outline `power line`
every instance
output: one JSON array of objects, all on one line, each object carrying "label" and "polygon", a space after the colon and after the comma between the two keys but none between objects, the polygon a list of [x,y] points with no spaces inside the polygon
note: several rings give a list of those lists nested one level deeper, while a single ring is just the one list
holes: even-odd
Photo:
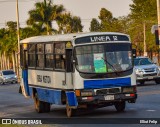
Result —
[{"label": "power line", "polygon": [[[8,3],[15,2],[17,1],[15,1],[11,0],[13,1],[9,0],[0,0],[0,3],[6,3],[10,2]],[[18,2],[25,2],[34,1],[36,0],[23,0],[21,1]]]}]

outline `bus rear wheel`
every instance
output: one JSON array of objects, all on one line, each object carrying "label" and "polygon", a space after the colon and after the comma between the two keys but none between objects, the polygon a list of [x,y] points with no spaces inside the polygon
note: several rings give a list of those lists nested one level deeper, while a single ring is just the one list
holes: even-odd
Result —
[{"label": "bus rear wheel", "polygon": [[38,113],[50,112],[50,103],[44,102],[39,100],[38,97],[37,92],[34,97],[34,101],[35,109]]},{"label": "bus rear wheel", "polygon": [[117,102],[115,103],[115,107],[118,113],[119,112],[123,112],[125,109],[125,105],[126,105],[125,101],[120,101],[122,102]]}]

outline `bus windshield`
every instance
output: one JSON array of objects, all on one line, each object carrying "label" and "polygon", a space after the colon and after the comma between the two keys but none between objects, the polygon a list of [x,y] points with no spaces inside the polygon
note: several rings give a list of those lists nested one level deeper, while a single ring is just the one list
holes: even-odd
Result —
[{"label": "bus windshield", "polygon": [[129,43],[107,43],[106,44],[88,45],[78,46],[75,48],[76,56],[76,67],[80,72],[93,73],[105,73],[116,72],[125,71],[130,69],[133,67],[132,62],[131,51],[131,47]]}]

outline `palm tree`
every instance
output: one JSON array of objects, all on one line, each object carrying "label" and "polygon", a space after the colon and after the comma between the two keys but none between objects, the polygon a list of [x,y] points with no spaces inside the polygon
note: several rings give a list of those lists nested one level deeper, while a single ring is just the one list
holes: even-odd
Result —
[{"label": "palm tree", "polygon": [[17,23],[13,22],[7,22],[7,24],[8,28],[6,29],[0,29],[0,50],[1,48],[0,52],[1,68],[2,69],[10,69],[11,65],[10,67],[10,63],[12,63],[14,71],[16,71],[16,67],[15,58],[17,57],[15,57],[17,50],[17,43],[18,45],[17,41],[16,32],[15,33],[16,29],[16,25],[15,24]]},{"label": "palm tree", "polygon": [[36,8],[33,10],[29,11],[29,15],[30,15],[29,19],[27,20],[27,24],[30,25],[34,26],[35,25],[41,25],[43,29],[44,27],[45,29],[47,33],[47,34],[51,34],[52,30],[53,30],[52,27],[52,21],[56,20],[65,10],[63,6],[64,5],[53,5],[51,2],[51,0],[49,0],[47,3],[46,0],[43,1],[45,2],[37,2],[35,5]]}]

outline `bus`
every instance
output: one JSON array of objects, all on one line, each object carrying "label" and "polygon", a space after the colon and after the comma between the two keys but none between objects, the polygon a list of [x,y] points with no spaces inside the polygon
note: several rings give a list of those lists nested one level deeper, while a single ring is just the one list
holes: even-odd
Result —
[{"label": "bus", "polygon": [[66,115],[70,117],[75,115],[76,111],[82,108],[91,109],[103,107],[108,106],[115,106],[116,111],[120,112],[125,110],[126,103],[135,103],[137,98],[136,85],[136,76],[133,67],[133,61],[132,48],[130,39],[129,35],[121,33],[111,32],[91,32],[87,33],[79,33],[71,34],[36,36],[24,39],[20,41],[20,60],[22,76],[21,75],[20,87],[22,92],[25,97],[29,97],[34,99],[34,103],[35,109],[38,113],[49,112],[52,104],[59,105],[64,105],[66,108]]}]

